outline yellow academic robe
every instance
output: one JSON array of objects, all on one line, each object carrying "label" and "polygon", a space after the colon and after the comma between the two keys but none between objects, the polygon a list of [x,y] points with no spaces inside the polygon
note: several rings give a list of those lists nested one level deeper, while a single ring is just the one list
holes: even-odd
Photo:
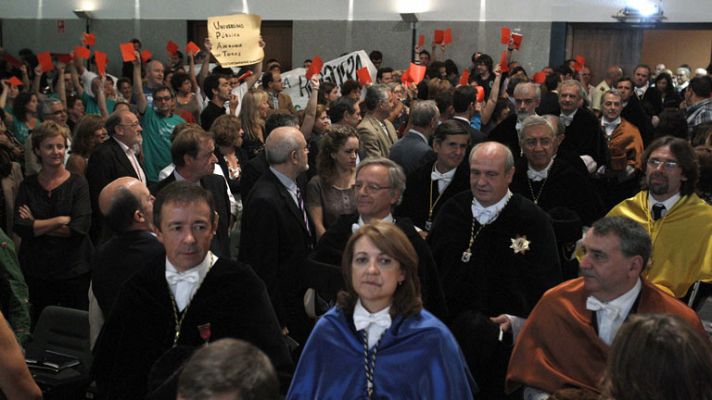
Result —
[{"label": "yellow academic robe", "polygon": [[649,232],[653,245],[652,258],[647,269],[642,273],[645,278],[667,292],[679,298],[684,296],[695,281],[712,282],[712,207],[699,198],[696,194],[681,197],[665,216],[653,222],[648,205],[648,191],[641,191],[635,196],[621,202],[609,212],[608,216],[622,216],[627,217],[641,224]]}]

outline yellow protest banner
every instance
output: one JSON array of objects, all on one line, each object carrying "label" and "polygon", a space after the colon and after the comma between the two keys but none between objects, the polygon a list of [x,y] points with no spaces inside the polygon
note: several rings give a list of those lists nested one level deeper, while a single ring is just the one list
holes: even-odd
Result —
[{"label": "yellow protest banner", "polygon": [[233,14],[235,15],[208,17],[208,34],[212,44],[212,53],[222,67],[230,67],[250,65],[263,61],[264,55],[263,49],[259,44],[260,38],[261,16],[249,14]]}]

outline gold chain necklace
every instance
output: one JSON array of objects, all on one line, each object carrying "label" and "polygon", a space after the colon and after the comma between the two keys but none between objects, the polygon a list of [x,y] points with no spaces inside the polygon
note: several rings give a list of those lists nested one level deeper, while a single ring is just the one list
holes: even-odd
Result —
[{"label": "gold chain necklace", "polygon": [[[189,308],[192,303],[193,296],[197,292],[197,288],[194,292],[185,308],[179,318],[178,313],[179,313],[175,297],[169,287],[169,291],[170,299],[172,304],[172,308],[175,326],[175,334],[173,344],[173,348],[177,345],[179,339],[183,321],[188,312]],[[215,263],[216,259],[213,253],[210,251],[210,258],[207,270],[205,276],[207,275]],[[198,289],[204,279],[204,278],[198,282]]]},{"label": "gold chain necklace", "polygon": [[468,246],[463,253],[460,260],[464,263],[468,263],[470,261],[472,254],[472,246],[475,240],[483,229],[490,224],[495,221],[508,204],[513,194],[509,193],[506,201],[504,205],[490,221],[489,223],[483,224],[475,231],[475,226],[477,222],[476,218],[473,212],[473,216],[471,226],[471,231]]},{"label": "gold chain necklace", "polygon": [[539,200],[541,196],[546,182],[548,178],[544,178],[541,186],[537,194],[535,196],[534,192],[533,187],[531,183],[532,179],[527,179],[528,186],[534,203],[538,205],[538,200]]}]

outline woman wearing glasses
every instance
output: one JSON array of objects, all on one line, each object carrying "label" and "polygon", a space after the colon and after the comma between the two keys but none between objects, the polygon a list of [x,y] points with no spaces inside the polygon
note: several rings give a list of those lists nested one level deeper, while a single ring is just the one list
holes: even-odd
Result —
[{"label": "woman wearing glasses", "polygon": [[359,228],[350,239],[343,256],[342,265],[346,290],[339,293],[338,304],[320,319],[305,346],[287,397],[288,399],[343,398],[395,398],[470,399],[477,390],[457,343],[444,324],[422,308],[415,250],[401,230],[391,223],[378,221]]}]

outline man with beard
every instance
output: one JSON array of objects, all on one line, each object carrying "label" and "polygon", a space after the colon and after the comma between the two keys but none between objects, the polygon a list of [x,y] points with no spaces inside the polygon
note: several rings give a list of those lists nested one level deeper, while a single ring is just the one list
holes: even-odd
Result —
[{"label": "man with beard", "polygon": [[536,115],[535,109],[540,105],[541,92],[537,84],[528,82],[517,84],[514,90],[515,108],[517,114],[511,114],[491,131],[488,139],[494,141],[504,144],[510,149],[516,160],[521,156],[518,133],[521,129],[522,123],[524,119],[532,115]]},{"label": "man with beard", "polygon": [[655,284],[665,291],[679,298],[684,297],[696,281],[708,283],[712,281],[712,208],[694,193],[699,174],[698,165],[692,146],[682,139],[665,136],[654,141],[643,154],[642,165],[646,167],[644,189],[635,196],[620,203],[609,212],[609,216],[625,216],[641,224],[649,231],[653,241],[652,259],[649,266],[643,273],[644,278]]}]

